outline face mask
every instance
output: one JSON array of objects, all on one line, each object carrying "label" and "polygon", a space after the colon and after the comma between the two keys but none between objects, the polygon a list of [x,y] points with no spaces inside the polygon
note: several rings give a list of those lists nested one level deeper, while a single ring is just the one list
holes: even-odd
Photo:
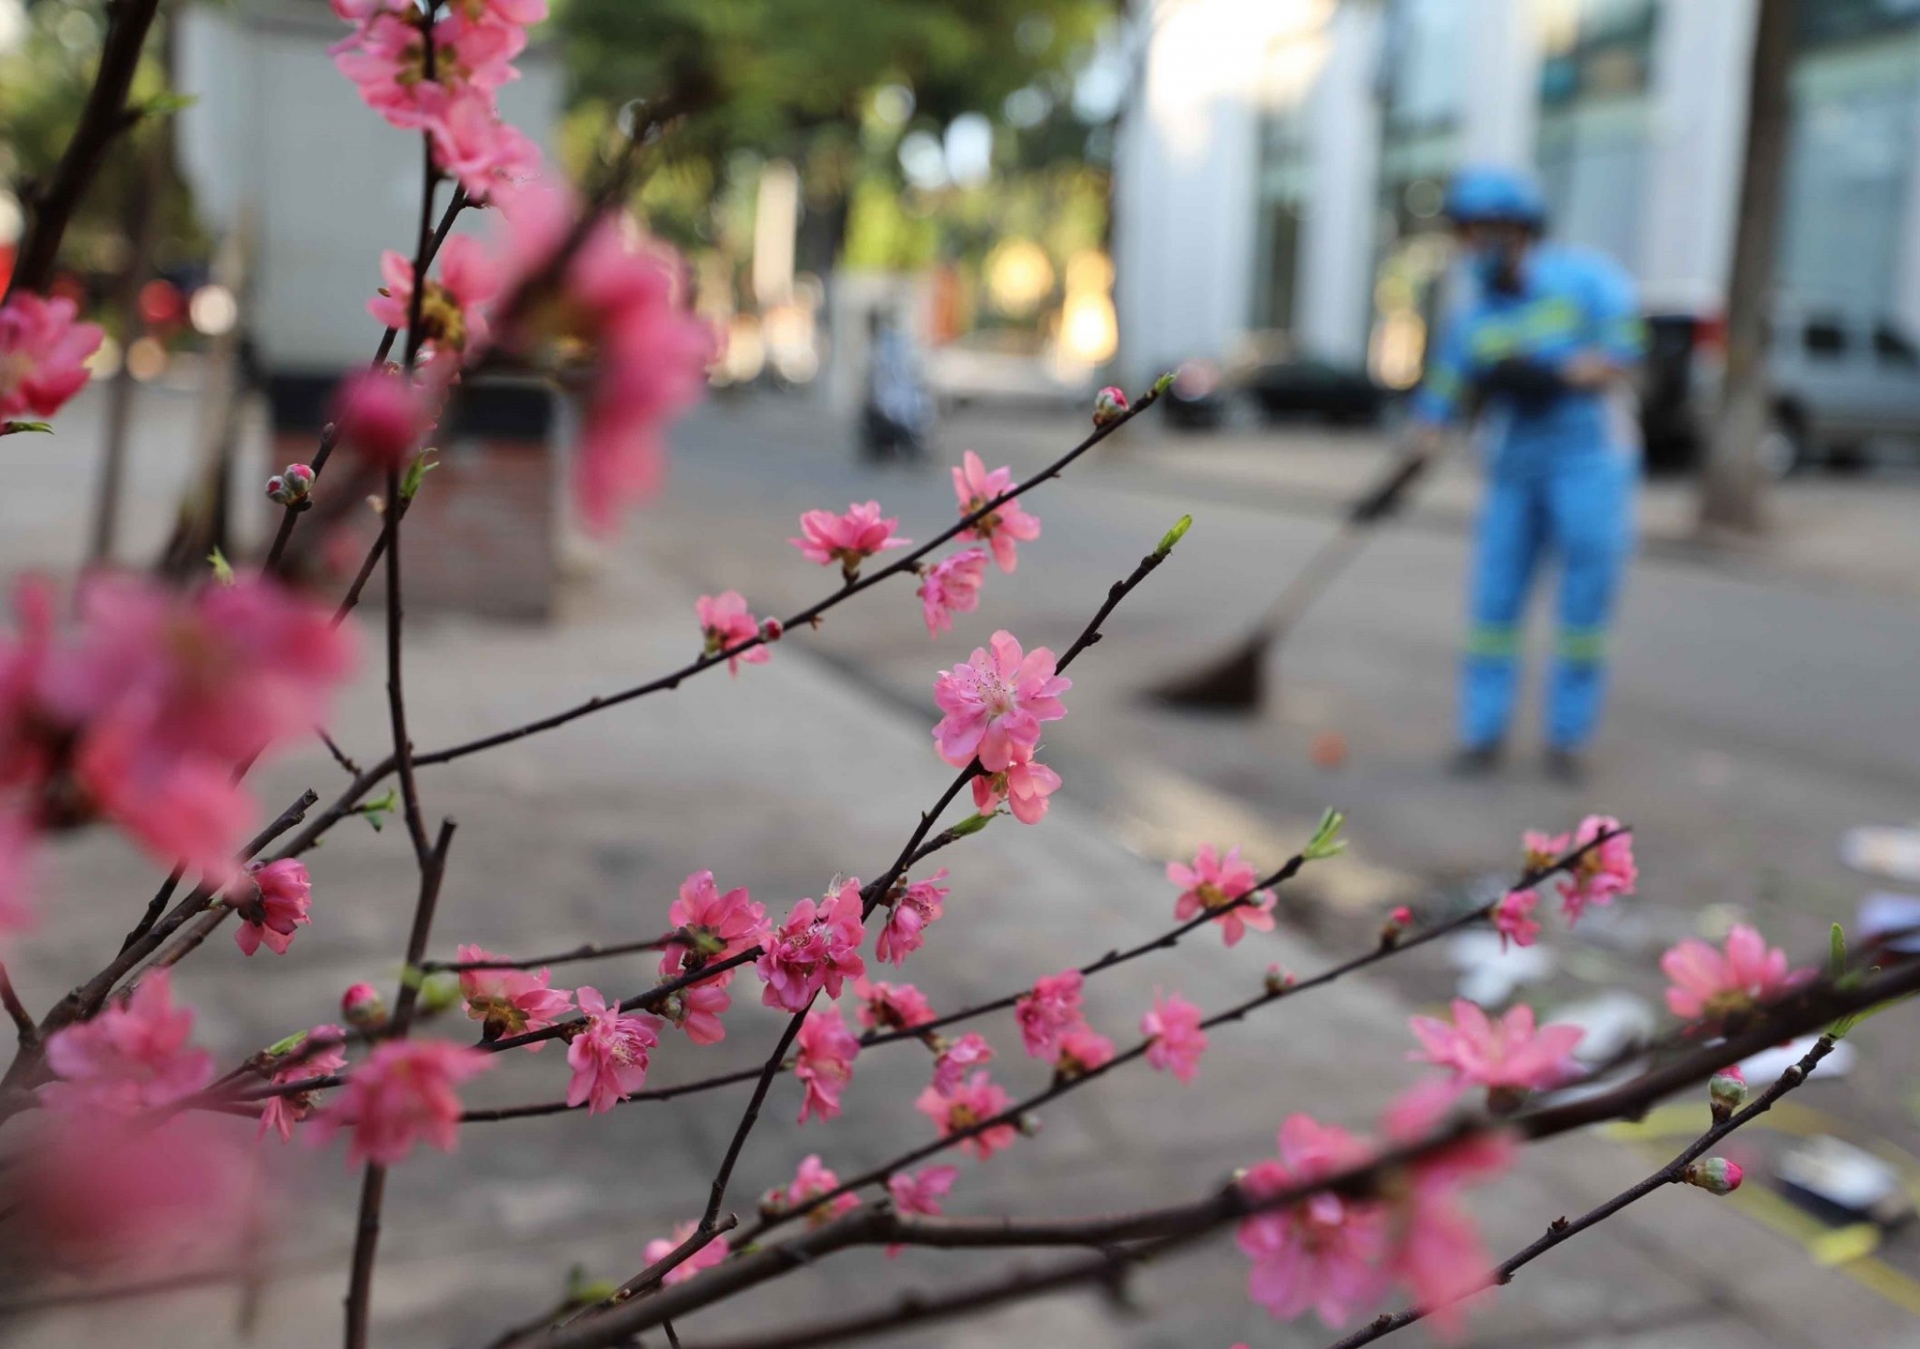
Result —
[{"label": "face mask", "polygon": [[1508,268],[1504,252],[1496,246],[1482,245],[1468,250],[1466,262],[1469,271],[1484,290],[1495,292],[1506,292],[1517,290],[1517,276]]}]

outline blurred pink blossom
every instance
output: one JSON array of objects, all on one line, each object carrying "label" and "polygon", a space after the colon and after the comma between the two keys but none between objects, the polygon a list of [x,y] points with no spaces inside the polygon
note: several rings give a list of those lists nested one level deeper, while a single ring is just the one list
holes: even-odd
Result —
[{"label": "blurred pink blossom", "polygon": [[27,416],[50,418],[88,382],[89,374],[85,362],[101,345],[103,330],[96,324],[75,322],[77,307],[74,301],[63,297],[47,299],[22,290],[0,307],[0,422]]}]

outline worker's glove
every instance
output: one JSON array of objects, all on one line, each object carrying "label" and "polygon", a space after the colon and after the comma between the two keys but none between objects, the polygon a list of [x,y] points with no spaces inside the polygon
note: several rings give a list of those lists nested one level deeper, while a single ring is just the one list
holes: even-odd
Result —
[{"label": "worker's glove", "polygon": [[1506,396],[1524,409],[1536,408],[1566,390],[1568,386],[1558,367],[1539,360],[1523,357],[1510,357],[1492,364],[1481,371],[1476,382],[1484,396]]}]

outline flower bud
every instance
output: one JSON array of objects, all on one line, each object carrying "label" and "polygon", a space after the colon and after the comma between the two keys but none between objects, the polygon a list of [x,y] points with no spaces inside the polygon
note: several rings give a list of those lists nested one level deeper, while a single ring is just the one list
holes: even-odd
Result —
[{"label": "flower bud", "polygon": [[430,410],[423,396],[402,376],[377,372],[358,374],[343,385],[336,399],[336,422],[340,440],[376,467],[397,468],[405,464],[430,422]]},{"label": "flower bud", "polygon": [[1724,1122],[1745,1103],[1748,1093],[1747,1084],[1741,1071],[1737,1065],[1731,1065],[1714,1074],[1709,1083],[1709,1093],[1712,1118],[1717,1123]]},{"label": "flower bud", "polygon": [[1682,1175],[1682,1181],[1717,1195],[1729,1194],[1739,1187],[1743,1178],[1743,1171],[1739,1164],[1718,1156],[1696,1160],[1687,1166]]},{"label": "flower bud", "polygon": [[1414,916],[1410,906],[1400,905],[1391,911],[1380,932],[1380,944],[1384,947],[1392,947],[1396,945],[1403,934],[1414,925]]},{"label": "flower bud", "polygon": [[1278,964],[1271,964],[1266,971],[1264,978],[1265,991],[1270,995],[1276,995],[1294,986],[1298,977],[1291,972],[1283,970]]},{"label": "flower bud", "polygon": [[373,1030],[382,1027],[387,1019],[387,1010],[379,993],[373,986],[364,981],[351,986],[342,997],[341,1006],[342,1017],[349,1025],[362,1030]]},{"label": "flower bud", "polygon": [[1112,423],[1129,410],[1129,403],[1124,391],[1117,387],[1109,386],[1102,389],[1095,395],[1093,421],[1096,426],[1104,426]]},{"label": "flower bud", "polygon": [[419,990],[419,1007],[423,1014],[434,1015],[448,1010],[464,1001],[464,996],[457,975],[449,971],[437,971],[426,976],[421,982]]},{"label": "flower bud", "polygon": [[770,617],[762,621],[761,634],[765,642],[771,643],[780,640],[784,632],[784,626],[778,618]]},{"label": "flower bud", "polygon": [[293,463],[266,481],[266,493],[270,499],[281,505],[300,505],[307,501],[316,476],[312,468],[302,463]]}]

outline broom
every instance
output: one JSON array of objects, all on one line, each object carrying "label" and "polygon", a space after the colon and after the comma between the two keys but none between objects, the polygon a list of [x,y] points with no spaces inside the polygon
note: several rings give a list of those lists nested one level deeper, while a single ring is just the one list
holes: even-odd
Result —
[{"label": "broom", "polygon": [[1372,528],[1394,511],[1407,488],[1419,477],[1428,462],[1425,454],[1405,453],[1372,487],[1352,504],[1337,531],[1314,552],[1241,643],[1224,656],[1206,666],[1149,690],[1149,697],[1168,706],[1225,713],[1249,712],[1258,708],[1264,697],[1266,656],[1362,548]]}]

